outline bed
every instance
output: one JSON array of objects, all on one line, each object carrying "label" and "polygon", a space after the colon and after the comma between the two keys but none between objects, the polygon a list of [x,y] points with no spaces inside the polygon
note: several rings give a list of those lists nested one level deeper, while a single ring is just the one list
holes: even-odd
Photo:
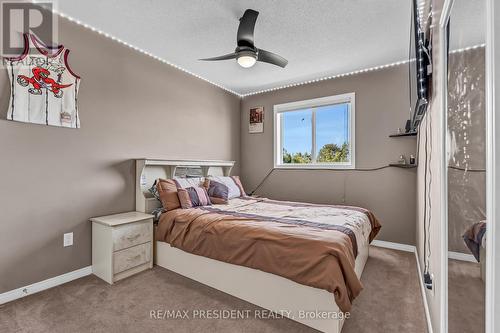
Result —
[{"label": "bed", "polygon": [[[363,290],[360,278],[368,256],[369,243],[380,229],[380,225],[371,212],[357,207],[320,205],[271,200],[264,198],[243,197],[232,199],[226,204],[172,210],[161,214],[155,232],[155,264],[301,323],[323,332],[336,333],[341,331],[346,315],[351,308],[353,299]],[[158,178],[173,178],[180,168],[198,168],[203,176],[229,175],[234,162],[228,161],[167,161],[142,159],[136,161],[137,173],[136,210],[148,213],[158,207],[158,202],[148,194],[148,187]]]},{"label": "bed", "polygon": [[472,224],[464,233],[463,238],[464,242],[476,260],[480,263],[481,267],[481,279],[485,282],[486,266],[486,233],[487,229],[486,220],[485,220]]}]

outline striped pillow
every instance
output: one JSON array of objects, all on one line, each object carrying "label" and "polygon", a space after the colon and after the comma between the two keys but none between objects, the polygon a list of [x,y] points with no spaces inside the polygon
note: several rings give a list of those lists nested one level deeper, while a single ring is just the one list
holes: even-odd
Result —
[{"label": "striped pillow", "polygon": [[[202,185],[203,179],[205,178],[201,177],[187,179],[185,178],[163,179],[157,179],[154,186],[155,186],[158,198],[161,202],[164,209],[168,211],[176,209],[181,207],[178,194],[178,189],[190,187],[196,187]],[[156,197],[154,189],[150,189],[150,192]]]},{"label": "striped pillow", "polygon": [[211,201],[205,188],[201,187],[188,187],[184,189],[180,187],[177,192],[181,207],[184,209],[192,208],[193,207],[211,205]]}]

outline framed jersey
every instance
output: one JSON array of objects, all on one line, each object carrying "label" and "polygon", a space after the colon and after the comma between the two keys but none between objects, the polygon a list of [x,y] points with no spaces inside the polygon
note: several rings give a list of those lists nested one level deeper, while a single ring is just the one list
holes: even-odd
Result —
[{"label": "framed jersey", "polygon": [[7,69],[11,87],[10,101],[7,116],[8,120],[64,127],[80,128],[80,120],[78,112],[78,93],[81,77],[72,71],[68,63],[68,56],[71,51],[62,45],[56,46],[47,46],[33,34],[24,34],[24,52],[18,58],[4,58],[3,62]]}]

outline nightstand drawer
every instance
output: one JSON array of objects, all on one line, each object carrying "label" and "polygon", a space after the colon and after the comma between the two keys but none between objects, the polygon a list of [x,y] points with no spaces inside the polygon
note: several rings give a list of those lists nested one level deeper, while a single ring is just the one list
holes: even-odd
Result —
[{"label": "nightstand drawer", "polygon": [[112,233],[113,243],[113,251],[116,251],[127,248],[150,241],[151,241],[152,227],[151,221],[147,221],[139,223],[127,224],[114,228]]},{"label": "nightstand drawer", "polygon": [[123,250],[113,253],[113,273],[116,274],[140,265],[151,261],[151,246],[153,245],[149,242],[144,244],[139,245]]}]

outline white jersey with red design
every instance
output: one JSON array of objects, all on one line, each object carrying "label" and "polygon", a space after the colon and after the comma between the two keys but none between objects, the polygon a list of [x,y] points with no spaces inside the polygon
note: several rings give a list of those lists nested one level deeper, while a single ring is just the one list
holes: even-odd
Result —
[{"label": "white jersey with red design", "polygon": [[80,128],[80,121],[78,113],[77,99],[80,79],[70,68],[67,61],[70,50],[65,49],[63,45],[52,47],[46,46],[36,36],[29,34],[24,34],[24,51],[22,55],[16,58],[4,58],[4,64],[7,69],[11,87],[11,95],[7,119],[9,120],[76,128]]}]

